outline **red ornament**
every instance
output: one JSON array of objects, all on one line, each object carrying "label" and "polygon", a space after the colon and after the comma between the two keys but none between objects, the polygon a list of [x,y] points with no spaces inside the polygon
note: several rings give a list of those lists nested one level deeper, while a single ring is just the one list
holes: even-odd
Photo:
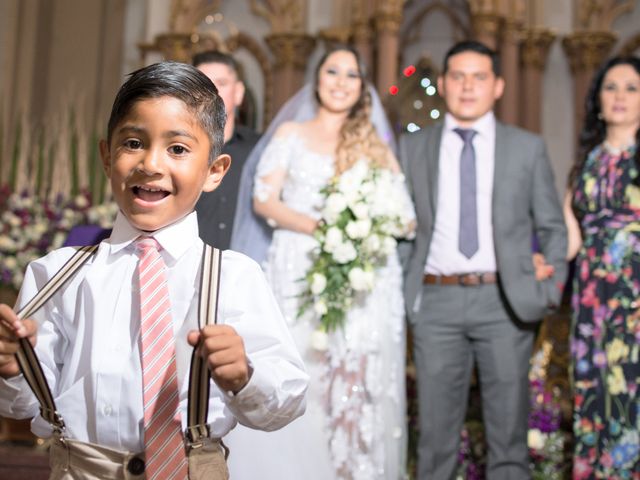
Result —
[{"label": "red ornament", "polygon": [[389,93],[392,95],[396,95],[398,92],[398,87],[396,85],[392,85],[389,89]]},{"label": "red ornament", "polygon": [[405,77],[409,77],[415,73],[416,69],[414,65],[408,65],[403,71],[403,73]]}]

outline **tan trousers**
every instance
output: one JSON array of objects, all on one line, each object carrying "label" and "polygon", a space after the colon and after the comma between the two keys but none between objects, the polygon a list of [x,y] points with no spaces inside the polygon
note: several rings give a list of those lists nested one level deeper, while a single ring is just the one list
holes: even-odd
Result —
[{"label": "tan trousers", "polygon": [[[132,459],[136,458],[144,460],[144,455],[123,452],[92,444],[57,437],[52,441],[50,452],[51,480],[142,480],[146,478],[144,472],[137,475],[130,472],[127,467]],[[188,456],[189,472],[189,480],[228,480],[229,476],[224,453],[219,441],[211,440],[199,448],[191,450]]]}]

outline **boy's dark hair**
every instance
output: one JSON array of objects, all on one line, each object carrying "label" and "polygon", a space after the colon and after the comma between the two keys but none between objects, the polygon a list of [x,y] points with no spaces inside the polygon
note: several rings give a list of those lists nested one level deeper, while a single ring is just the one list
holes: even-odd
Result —
[{"label": "boy's dark hair", "polygon": [[168,96],[181,100],[196,117],[200,126],[207,133],[210,143],[209,161],[210,165],[220,155],[224,140],[224,129],[226,118],[224,103],[218,94],[217,89],[208,77],[194,67],[187,64],[175,62],[161,62],[140,69],[130,74],[128,79],[120,88],[115,98],[108,124],[107,140],[110,144],[114,130],[125,117],[136,102],[147,99]]},{"label": "boy's dark hair", "polygon": [[243,81],[244,78],[242,66],[238,63],[232,55],[216,50],[209,50],[195,54],[192,59],[192,66],[197,67],[203,64],[217,63],[226,65],[234,71],[238,80]]},{"label": "boy's dark hair", "polygon": [[493,73],[497,76],[500,76],[500,60],[497,52],[480,42],[473,40],[466,40],[457,43],[448,50],[444,58],[442,75],[446,74],[449,66],[448,63],[451,56],[465,52],[473,52],[488,56],[491,60]]}]

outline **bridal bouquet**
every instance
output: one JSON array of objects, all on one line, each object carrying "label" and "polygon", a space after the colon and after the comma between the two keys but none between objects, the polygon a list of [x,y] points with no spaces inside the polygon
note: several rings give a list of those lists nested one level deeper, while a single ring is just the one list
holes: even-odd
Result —
[{"label": "bridal bouquet", "polygon": [[306,287],[302,294],[302,302],[297,316],[312,308],[320,318],[320,331],[327,332],[343,327],[346,313],[358,295],[365,295],[373,289],[376,279],[376,268],[385,264],[388,255],[395,251],[397,238],[407,235],[411,221],[402,176],[385,169],[374,167],[362,160],[339,176],[333,178],[322,191],[326,199],[315,235],[320,245],[312,253],[313,261],[305,277]]}]

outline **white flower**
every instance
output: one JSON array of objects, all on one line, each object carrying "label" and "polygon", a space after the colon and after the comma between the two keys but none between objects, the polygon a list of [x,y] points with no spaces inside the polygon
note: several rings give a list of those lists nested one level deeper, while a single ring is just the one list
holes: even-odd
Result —
[{"label": "white flower", "polygon": [[351,221],[348,223],[345,229],[348,236],[352,239],[358,239],[365,238],[369,233],[371,229],[371,220],[367,219],[362,219],[364,220]]},{"label": "white flower", "polygon": [[350,241],[346,241],[336,247],[332,254],[333,259],[340,264],[344,264],[349,262],[357,258],[357,252],[352,242]]},{"label": "white flower", "polygon": [[362,244],[362,247],[365,252],[369,254],[376,254],[380,249],[382,245],[379,235],[372,235],[366,238],[365,238]]},{"label": "white flower", "polygon": [[324,208],[322,212],[324,218],[327,222],[329,224],[335,223],[340,214],[347,208],[347,201],[343,194],[337,193],[332,193],[327,199]]},{"label": "white flower", "polygon": [[326,286],[327,281],[325,275],[318,273],[314,273],[312,276],[311,287],[311,291],[314,295],[318,295],[323,292]]},{"label": "white flower", "polygon": [[77,195],[74,200],[74,202],[77,207],[82,209],[88,207],[89,203],[87,199],[84,195]]},{"label": "white flower", "polygon": [[397,241],[392,237],[384,237],[383,241],[382,242],[382,251],[383,251],[385,255],[390,255],[394,252],[397,245]]},{"label": "white flower", "polygon": [[528,447],[535,450],[540,450],[544,447],[547,436],[546,434],[542,432],[538,429],[528,429],[527,441]]},{"label": "white flower", "polygon": [[0,235],[0,250],[11,252],[15,251],[16,247],[15,243],[13,239],[6,235]]},{"label": "white flower", "polygon": [[15,257],[13,256],[9,256],[4,259],[4,267],[10,270],[13,270],[17,268],[18,264]]},{"label": "white flower", "polygon": [[336,227],[332,227],[327,230],[325,237],[324,244],[324,250],[329,253],[332,253],[338,246],[342,244],[343,240],[343,235],[340,229]]},{"label": "white flower", "polygon": [[320,299],[315,302],[313,306],[314,310],[317,315],[321,316],[327,313],[328,309],[326,304],[324,300]]},{"label": "white flower", "polygon": [[366,271],[359,267],[355,267],[349,271],[348,276],[351,287],[356,291],[368,291],[372,289],[374,285],[374,273],[371,271]]},{"label": "white flower", "polygon": [[5,220],[9,225],[13,227],[17,227],[21,226],[22,222],[20,218],[16,215],[10,212],[7,212]]},{"label": "white flower", "polygon": [[358,202],[351,207],[351,209],[353,213],[357,219],[362,219],[369,218],[369,208],[367,204],[363,202]]},{"label": "white flower", "polygon": [[320,330],[316,330],[311,334],[310,341],[310,345],[314,350],[321,351],[327,351],[329,344],[329,338],[326,332]]}]

